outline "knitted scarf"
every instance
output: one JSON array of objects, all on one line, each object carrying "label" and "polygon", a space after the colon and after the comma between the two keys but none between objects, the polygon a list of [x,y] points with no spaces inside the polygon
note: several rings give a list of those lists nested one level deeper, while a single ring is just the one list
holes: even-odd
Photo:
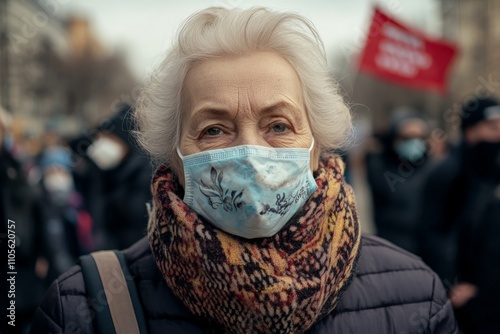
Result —
[{"label": "knitted scarf", "polygon": [[171,290],[194,314],[223,326],[229,333],[301,333],[308,329],[320,318],[332,312],[354,273],[360,246],[360,231],[352,189],[344,181],[342,177],[344,166],[339,156],[331,156],[323,158],[315,175],[318,188],[303,207],[282,230],[272,237],[249,240],[228,234],[215,227],[189,208],[181,199],[182,190],[171,170],[164,166],[156,170],[152,183],[153,207],[148,228],[150,245],[158,266]]}]

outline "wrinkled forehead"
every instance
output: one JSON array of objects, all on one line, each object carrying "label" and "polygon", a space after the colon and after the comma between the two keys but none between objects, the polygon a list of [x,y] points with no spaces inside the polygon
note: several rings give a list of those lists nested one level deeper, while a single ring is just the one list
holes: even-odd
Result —
[{"label": "wrinkled forehead", "polygon": [[302,107],[304,103],[302,88],[296,71],[287,61],[277,54],[268,52],[260,52],[242,56],[226,56],[208,59],[197,63],[189,71],[186,76],[183,87],[184,115],[190,111],[206,108],[234,108],[244,104],[258,108],[262,108],[282,102],[287,102]]}]

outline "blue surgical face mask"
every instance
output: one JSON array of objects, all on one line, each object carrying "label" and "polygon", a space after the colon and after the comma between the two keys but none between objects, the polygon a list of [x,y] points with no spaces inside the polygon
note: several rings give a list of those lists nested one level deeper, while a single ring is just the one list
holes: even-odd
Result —
[{"label": "blue surgical face mask", "polygon": [[426,145],[424,140],[419,138],[408,139],[402,140],[396,143],[394,148],[397,153],[404,159],[411,162],[417,161],[423,157],[426,152]]},{"label": "blue surgical face mask", "polygon": [[249,239],[274,236],[304,204],[317,187],[310,168],[310,152],[313,146],[314,140],[310,148],[274,148],[246,145],[206,151],[186,156],[177,151],[183,162],[184,167],[185,185],[184,202],[191,208],[218,228],[228,233]]}]

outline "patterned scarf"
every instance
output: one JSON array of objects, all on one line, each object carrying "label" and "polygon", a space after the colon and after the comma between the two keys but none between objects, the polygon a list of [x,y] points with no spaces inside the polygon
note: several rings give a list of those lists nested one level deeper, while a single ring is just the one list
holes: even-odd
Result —
[{"label": "patterned scarf", "polygon": [[169,286],[180,300],[195,314],[209,321],[215,321],[232,333],[301,333],[308,329],[320,318],[332,312],[354,273],[360,246],[360,232],[352,189],[344,181],[342,177],[344,166],[339,156],[331,156],[323,158],[315,175],[318,188],[303,207],[282,230],[272,237],[248,240],[228,234],[216,228],[188,207],[181,199],[182,190],[170,168],[160,166],[153,178],[152,189],[154,201],[148,229],[150,244],[158,266]]}]

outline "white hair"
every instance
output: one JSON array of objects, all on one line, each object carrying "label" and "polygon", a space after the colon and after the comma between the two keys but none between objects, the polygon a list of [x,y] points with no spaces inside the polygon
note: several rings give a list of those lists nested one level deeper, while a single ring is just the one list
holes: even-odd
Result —
[{"label": "white hair", "polygon": [[339,149],[346,144],[352,132],[351,115],[339,92],[337,85],[329,74],[323,43],[311,22],[302,16],[294,13],[277,12],[261,7],[246,9],[229,9],[212,7],[193,14],[184,23],[178,33],[178,37],[164,59],[144,87],[136,106],[135,116],[139,129],[136,134],[139,142],[157,163],[170,164],[176,161],[176,149],[180,140],[181,117],[184,105],[182,95],[184,80],[188,72],[194,64],[209,58],[231,55],[243,56],[253,52],[263,51],[274,52],[290,63],[295,70],[301,83],[307,115],[316,144],[323,150]]}]

